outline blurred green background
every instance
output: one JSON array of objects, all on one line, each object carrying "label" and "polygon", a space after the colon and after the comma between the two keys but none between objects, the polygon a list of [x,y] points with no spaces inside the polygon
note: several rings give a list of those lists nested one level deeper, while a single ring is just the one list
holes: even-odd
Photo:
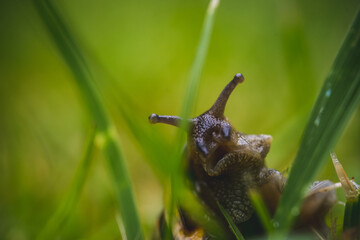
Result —
[{"label": "blurred green background", "polygon": [[[242,132],[271,134],[274,138],[272,148],[267,158],[268,166],[284,171],[289,167],[297,149],[301,135],[312,106],[354,16],[360,5],[359,1],[284,1],[243,1],[229,0],[221,2],[218,10],[194,116],[200,114],[209,108],[223,88],[237,72],[243,73],[246,80],[233,93],[227,106],[226,114],[236,128]],[[75,171],[81,159],[92,124],[92,120],[87,113],[72,75],[49,36],[30,1],[1,0],[0,8],[0,239],[34,239],[54,212],[68,190]],[[189,70],[194,56],[208,1],[203,0],[145,1],[82,0],[76,1],[56,1],[56,3],[89,62],[97,81],[97,85],[115,122],[133,184],[140,217],[146,236],[150,236],[163,204],[163,191],[148,163],[140,145],[136,142],[121,117],[119,109],[128,103],[119,101],[116,95],[126,93],[138,106],[132,109],[134,115],[141,115],[145,124],[150,113],[179,115],[183,101]],[[99,151],[95,151],[94,158],[85,186],[75,211],[59,235],[59,239],[121,239],[116,220],[117,209],[107,167]],[[358,109],[347,127],[335,150],[349,176],[360,182],[360,113]],[[174,138],[175,127],[149,124],[170,141]],[[338,181],[329,158],[329,162],[318,178]],[[338,192],[340,200],[344,199],[341,188]]]}]

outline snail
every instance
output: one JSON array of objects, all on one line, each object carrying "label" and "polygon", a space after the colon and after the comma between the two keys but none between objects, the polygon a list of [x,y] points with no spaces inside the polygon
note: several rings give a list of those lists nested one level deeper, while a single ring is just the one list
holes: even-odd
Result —
[{"label": "snail", "polygon": [[[189,120],[186,154],[187,169],[195,190],[202,202],[220,219],[224,222],[218,203],[226,210],[245,237],[254,235],[260,231],[251,232],[250,228],[255,229],[261,228],[249,195],[249,190],[255,190],[259,192],[271,216],[275,213],[278,204],[287,179],[279,171],[266,168],[265,159],[270,149],[272,136],[263,134],[247,134],[237,131],[223,114],[229,97],[237,85],[244,81],[244,76],[238,72],[223,90],[211,108],[199,116]],[[337,200],[334,189],[326,192],[317,190],[333,185],[331,181],[326,180],[319,182],[315,182],[309,190],[308,195],[301,207],[297,225],[297,229],[314,229],[324,236],[327,232],[324,217]],[[198,239],[211,239],[205,233],[199,237],[194,231],[202,227],[191,221],[191,215],[181,212],[182,236],[177,235],[177,239],[196,239],[190,237],[196,235]],[[152,114],[148,117],[151,124],[162,123],[179,126],[183,120],[179,117]]]}]

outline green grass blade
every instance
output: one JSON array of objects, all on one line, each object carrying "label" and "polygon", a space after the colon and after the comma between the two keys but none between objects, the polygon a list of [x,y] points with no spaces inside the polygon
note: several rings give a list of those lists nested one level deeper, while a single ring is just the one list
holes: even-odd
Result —
[{"label": "green grass blade", "polygon": [[275,230],[274,229],[270,215],[266,207],[260,194],[255,191],[250,191],[250,197],[256,211],[260,219],[263,226],[268,234],[273,232]]},{"label": "green grass blade", "polygon": [[[210,0],[203,25],[199,43],[197,49],[194,60],[192,64],[188,80],[188,82],[184,104],[182,108],[181,117],[184,119],[188,119],[193,111],[199,87],[200,79],[209,46],[215,14],[219,4],[219,0]],[[177,134],[174,144],[172,156],[170,158],[170,162],[173,164],[170,169],[171,177],[171,194],[168,206],[168,219],[172,221],[179,196],[185,186],[183,183],[184,179],[183,172],[179,171],[183,165],[181,164],[182,156],[182,150],[186,133],[187,125],[187,121],[183,121]],[[170,226],[173,226],[170,221]],[[191,205],[184,204],[184,205],[191,206]]]},{"label": "green grass blade", "polygon": [[142,232],[134,200],[131,184],[118,141],[118,137],[114,126],[106,113],[105,109],[98,92],[94,85],[94,80],[91,72],[73,36],[61,17],[58,11],[50,1],[33,0],[39,14],[56,46],[72,72],[84,100],[85,104],[94,120],[100,134],[103,140],[103,150],[109,166],[117,195],[118,205],[125,229],[126,235],[122,237],[129,239],[142,239]]},{"label": "green grass blade", "polygon": [[92,160],[92,152],[94,144],[94,140],[96,135],[96,131],[95,126],[89,137],[82,160],[79,165],[71,185],[69,191],[64,199],[61,204],[53,215],[49,220],[43,230],[39,233],[38,239],[48,239],[52,238],[60,233],[69,218],[72,214],[75,208],[84,185],[86,180],[86,177],[89,171]]},{"label": "green grass blade", "polygon": [[218,201],[217,203],[219,208],[226,219],[228,223],[230,228],[234,234],[237,240],[245,240],[243,236],[237,227],[228,213],[221,205]]},{"label": "green grass blade", "polygon": [[358,13],[336,58],[315,104],[303,135],[299,149],[293,165],[277,211],[275,215],[275,222],[281,231],[288,231],[298,213],[301,200],[305,193],[309,185],[326,161],[326,158],[340,136],[349,119],[359,103],[360,99],[360,14]]},{"label": "green grass blade", "polygon": [[208,49],[214,21],[216,13],[220,0],[211,0],[208,7],[205,18],[202,30],[200,39],[194,60],[192,64],[188,80],[188,84],[185,98],[184,103],[181,115],[184,119],[189,118],[194,109],[196,99],[199,87],[200,80],[204,65],[207,54]]},{"label": "green grass blade", "polygon": [[360,228],[360,194],[358,194],[358,198],[354,200],[349,200],[346,202],[344,219],[343,226],[343,230],[354,228]]},{"label": "green grass blade", "polygon": [[[220,1],[218,0],[210,0],[206,14],[199,42],[193,63],[192,64],[188,80],[188,83],[181,114],[182,119],[188,119],[193,111],[195,104],[195,102],[199,88],[200,81],[209,45],[214,21],[217,9]],[[183,121],[180,128],[175,142],[176,146],[175,148],[174,165],[174,170],[177,171],[181,157],[181,151],[186,131],[187,127],[187,122]]]}]

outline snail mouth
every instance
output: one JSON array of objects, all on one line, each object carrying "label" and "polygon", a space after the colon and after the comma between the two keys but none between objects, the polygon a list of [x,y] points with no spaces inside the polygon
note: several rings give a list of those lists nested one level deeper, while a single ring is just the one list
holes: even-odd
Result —
[{"label": "snail mouth", "polygon": [[[221,146],[218,147],[218,148],[205,159],[203,159],[203,163],[204,169],[210,177],[211,176],[216,176],[221,175],[224,169],[225,171],[224,166],[226,169],[226,164],[223,163],[227,160],[225,160],[229,154],[229,151],[223,147]],[[225,165],[221,167],[220,166],[220,165]]]}]

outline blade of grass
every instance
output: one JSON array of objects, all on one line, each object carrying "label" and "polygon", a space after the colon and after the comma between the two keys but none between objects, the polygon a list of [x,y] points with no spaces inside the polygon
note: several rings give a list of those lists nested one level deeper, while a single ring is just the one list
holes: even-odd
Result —
[{"label": "blade of grass", "polygon": [[69,191],[59,207],[46,224],[42,231],[40,233],[37,239],[48,239],[52,238],[60,233],[69,218],[72,214],[75,208],[84,185],[86,180],[86,177],[89,171],[92,160],[92,153],[94,144],[94,140],[96,135],[96,128],[94,127],[88,139],[82,160],[79,164],[78,168],[75,174],[71,185]]},{"label": "blade of grass", "polygon": [[274,228],[271,220],[270,215],[266,207],[260,194],[255,191],[250,191],[250,198],[259,217],[263,226],[268,234],[272,233],[274,230]]},{"label": "blade of grass", "polygon": [[[206,14],[202,30],[200,39],[195,56],[194,60],[192,64],[189,76],[188,81],[187,89],[185,94],[184,102],[180,116],[184,119],[188,119],[193,111],[194,110],[195,102],[199,88],[200,81],[203,68],[207,54],[215,16],[215,14],[219,4],[219,0],[210,0]],[[182,121],[177,136],[175,143],[175,148],[174,165],[173,170],[177,172],[181,158],[181,151],[183,143],[187,129],[188,121]]]},{"label": "blade of grass", "polygon": [[226,219],[228,223],[230,228],[234,234],[237,240],[245,240],[243,236],[230,216],[227,211],[223,208],[219,202],[217,202],[217,204],[222,213]]},{"label": "blade of grass", "polygon": [[[188,85],[181,114],[182,119],[188,119],[193,111],[199,87],[201,74],[203,70],[211,35],[214,20],[215,16],[216,10],[219,4],[219,0],[210,0],[208,8],[206,14],[202,31],[199,43],[197,49],[194,61],[192,64],[188,81]],[[187,127],[187,121],[182,121],[182,125],[179,130],[177,136],[175,143],[176,145],[175,150],[176,148],[174,159],[173,173],[177,173],[180,165],[181,157],[181,151]]]},{"label": "blade of grass", "polygon": [[208,50],[209,45],[215,17],[217,9],[221,0],[211,0],[208,7],[205,18],[202,30],[200,39],[194,60],[192,64],[188,80],[188,84],[186,94],[184,101],[184,104],[182,109],[181,116],[185,119],[189,118],[191,113],[193,112],[198,91],[200,82],[200,80]]},{"label": "blade of grass", "polygon": [[344,221],[343,224],[343,231],[345,231],[349,229],[357,229],[358,233],[359,236],[360,232],[360,195],[359,193],[357,199],[353,200],[347,200],[345,207]]},{"label": "blade of grass", "polygon": [[[205,61],[209,45],[216,11],[219,4],[219,0],[210,0],[207,10],[199,42],[193,63],[192,64],[189,76],[185,99],[180,116],[184,119],[188,119],[193,111],[200,83],[200,79]],[[184,178],[181,161],[182,157],[182,148],[187,130],[188,125],[187,121],[182,121],[175,140],[173,150],[174,148],[170,161],[173,164],[170,169],[171,177],[171,193],[168,207],[168,218],[170,221],[169,226],[171,226],[179,196],[179,195],[185,187],[184,182]],[[183,204],[187,206],[192,206],[187,204]]]},{"label": "blade of grass", "polygon": [[117,197],[118,205],[125,229],[126,235],[126,239],[141,239],[143,238],[139,220],[134,200],[131,184],[118,141],[118,136],[114,126],[111,122],[106,112],[98,92],[94,85],[94,79],[86,61],[81,52],[79,47],[76,42],[68,27],[64,22],[55,6],[49,1],[33,0],[37,10],[51,37],[68,66],[74,75],[74,79],[83,97],[85,104],[95,122],[103,141],[102,147],[109,166]]},{"label": "blade of grass", "polygon": [[329,73],[312,111],[302,138],[301,144],[294,162],[275,216],[275,224],[281,231],[285,233],[289,230],[293,223],[294,219],[299,213],[299,206],[308,186],[325,162],[326,157],[337,141],[353,112],[359,104],[360,98],[360,15],[359,11],[340,50]]}]

